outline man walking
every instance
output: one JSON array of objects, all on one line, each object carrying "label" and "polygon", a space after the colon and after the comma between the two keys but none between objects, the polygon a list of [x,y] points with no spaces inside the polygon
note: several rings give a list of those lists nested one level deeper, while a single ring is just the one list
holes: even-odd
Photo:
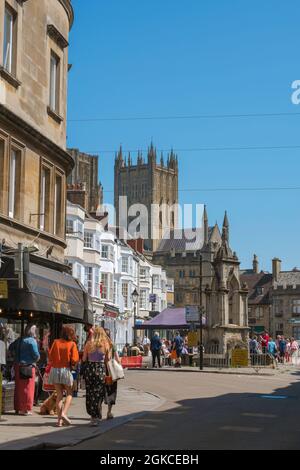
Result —
[{"label": "man walking", "polygon": [[158,367],[161,368],[161,353],[162,343],[160,339],[159,334],[160,333],[156,332],[155,333],[152,339],[151,338],[150,348],[152,355],[152,360],[153,368],[155,368],[155,365],[156,359],[157,357]]},{"label": "man walking", "polygon": [[177,351],[176,352],[177,358],[175,365],[175,367],[181,367],[181,360],[182,352],[184,344],[184,341],[180,334],[180,332],[177,332],[173,342],[173,350]]}]

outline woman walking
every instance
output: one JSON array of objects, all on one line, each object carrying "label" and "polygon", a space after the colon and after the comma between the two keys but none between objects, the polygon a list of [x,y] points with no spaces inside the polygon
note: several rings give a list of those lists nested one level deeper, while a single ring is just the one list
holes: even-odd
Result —
[{"label": "woman walking", "polygon": [[88,341],[85,346],[83,356],[83,361],[85,364],[84,371],[84,375],[86,387],[86,408],[87,412],[91,417],[91,425],[97,426],[102,418],[102,404],[105,399],[106,393],[105,379],[106,375],[106,364],[109,359],[109,355],[112,348],[112,343],[102,327],[95,327],[93,336]]},{"label": "woman walking", "polygon": [[[57,397],[56,403],[58,418],[57,426],[61,428],[63,424],[70,425],[71,422],[67,415],[69,409],[72,401],[73,391],[73,377],[71,371],[79,362],[79,355],[76,343],[76,337],[74,329],[69,326],[63,326],[61,338],[54,341],[54,342],[49,353],[49,361],[51,365],[51,369],[49,377],[49,382],[55,386]],[[64,390],[66,393],[66,398],[64,406],[63,401]]]},{"label": "woman walking", "polygon": [[[113,419],[114,417],[112,413],[112,406],[116,404],[117,392],[117,381],[107,384],[106,383],[105,404],[108,405],[107,419]],[[116,346],[113,343],[111,339],[111,335],[110,330],[105,328],[105,332],[111,342],[111,347],[109,353],[109,359],[115,359],[121,365],[121,361],[118,354]]]},{"label": "woman walking", "polygon": [[292,363],[294,365],[298,365],[298,361],[299,347],[298,343],[293,337],[291,338],[290,351]]},{"label": "woman walking", "polygon": [[16,414],[20,414],[25,416],[32,415],[32,411],[33,407],[35,390],[36,364],[40,357],[36,337],[36,326],[32,325],[28,325],[25,331],[25,338],[19,338],[10,345],[9,350],[12,354],[14,358],[15,384],[14,407]]}]

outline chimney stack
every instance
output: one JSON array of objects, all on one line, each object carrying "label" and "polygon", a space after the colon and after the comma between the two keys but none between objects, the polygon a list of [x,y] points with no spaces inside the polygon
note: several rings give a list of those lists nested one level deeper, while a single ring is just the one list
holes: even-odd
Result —
[{"label": "chimney stack", "polygon": [[278,282],[279,274],[281,271],[281,260],[278,258],[274,258],[272,261],[272,269],[273,279]]},{"label": "chimney stack", "polygon": [[253,272],[257,274],[259,271],[259,266],[258,259],[256,254],[254,254],[253,261]]},{"label": "chimney stack", "polygon": [[85,183],[79,183],[75,184],[68,184],[67,187],[67,200],[74,204],[81,206],[84,210],[88,210],[88,194],[86,190],[86,186]]}]

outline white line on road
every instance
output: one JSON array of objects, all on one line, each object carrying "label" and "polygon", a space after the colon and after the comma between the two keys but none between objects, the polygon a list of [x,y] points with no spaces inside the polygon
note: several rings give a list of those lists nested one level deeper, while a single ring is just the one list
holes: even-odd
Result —
[{"label": "white line on road", "polygon": [[277,415],[271,414],[255,413],[242,413],[242,416],[252,417],[267,418],[277,418]]},{"label": "white line on road", "polygon": [[245,432],[254,433],[258,433],[263,431],[263,428],[252,427],[236,426],[224,426],[218,429],[226,431]]}]

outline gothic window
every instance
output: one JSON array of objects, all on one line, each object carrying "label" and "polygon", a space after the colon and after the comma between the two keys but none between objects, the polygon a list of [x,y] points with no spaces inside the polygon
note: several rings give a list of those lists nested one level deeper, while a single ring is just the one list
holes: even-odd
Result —
[{"label": "gothic window", "polygon": [[235,276],[232,276],[230,281],[229,282],[229,292],[228,296],[229,304],[229,323],[232,324],[239,325],[240,323],[240,303],[239,284]]}]

